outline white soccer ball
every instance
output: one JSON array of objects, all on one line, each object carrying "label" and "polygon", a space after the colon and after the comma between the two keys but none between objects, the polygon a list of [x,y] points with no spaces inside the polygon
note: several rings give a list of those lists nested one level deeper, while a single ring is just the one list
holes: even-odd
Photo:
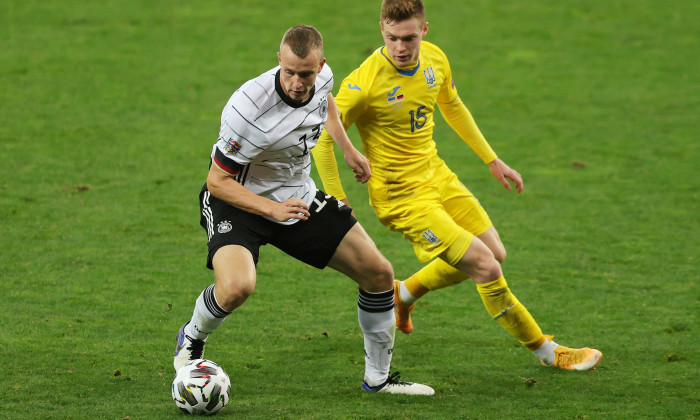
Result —
[{"label": "white soccer ball", "polygon": [[186,414],[201,415],[213,415],[223,408],[229,402],[231,386],[229,377],[223,368],[213,361],[202,359],[197,359],[189,362],[179,369],[172,383],[172,396],[177,407]]}]

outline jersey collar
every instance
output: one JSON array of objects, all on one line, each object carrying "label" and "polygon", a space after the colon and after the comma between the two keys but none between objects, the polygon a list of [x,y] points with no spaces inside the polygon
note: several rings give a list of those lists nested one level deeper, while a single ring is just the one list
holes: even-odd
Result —
[{"label": "jersey collar", "polygon": [[418,61],[415,67],[410,69],[402,69],[396,66],[396,65],[391,58],[384,54],[384,49],[387,47],[382,47],[380,50],[380,54],[396,69],[399,74],[406,76],[413,76],[417,71],[420,66],[420,58]]},{"label": "jersey collar", "polygon": [[275,75],[275,89],[278,94],[285,103],[290,106],[294,108],[299,108],[303,107],[309,103],[313,98],[315,94],[315,85],[312,89],[310,93],[309,98],[307,101],[301,103],[294,101],[286,94],[282,88],[280,81],[280,70],[278,69]]}]

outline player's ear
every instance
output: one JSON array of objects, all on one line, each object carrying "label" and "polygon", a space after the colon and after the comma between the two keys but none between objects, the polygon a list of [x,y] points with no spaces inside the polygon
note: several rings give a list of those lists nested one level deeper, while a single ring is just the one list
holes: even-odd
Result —
[{"label": "player's ear", "polygon": [[279,52],[277,52],[278,62],[279,65],[281,65],[281,53]]},{"label": "player's ear", "polygon": [[426,21],[424,24],[423,32],[423,36],[424,36],[428,33],[428,29],[429,23]]},{"label": "player's ear", "polygon": [[325,57],[324,59],[323,57],[322,59],[318,70],[319,74],[322,69],[326,61]]}]

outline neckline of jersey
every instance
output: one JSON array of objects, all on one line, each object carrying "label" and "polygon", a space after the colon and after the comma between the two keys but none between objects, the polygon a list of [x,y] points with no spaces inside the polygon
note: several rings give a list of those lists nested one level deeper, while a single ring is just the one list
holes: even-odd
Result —
[{"label": "neckline of jersey", "polygon": [[310,103],[313,98],[315,94],[315,85],[311,91],[308,100],[302,103],[294,101],[286,94],[282,88],[280,80],[280,75],[281,69],[278,69],[275,75],[275,89],[278,94],[283,101],[288,105],[294,108],[300,108],[305,106]]},{"label": "neckline of jersey", "polygon": [[415,67],[410,69],[403,69],[397,66],[396,65],[391,58],[390,58],[384,53],[385,45],[379,50],[380,54],[384,57],[391,66],[395,68],[398,73],[405,76],[413,76],[417,71],[420,66],[420,58]]}]

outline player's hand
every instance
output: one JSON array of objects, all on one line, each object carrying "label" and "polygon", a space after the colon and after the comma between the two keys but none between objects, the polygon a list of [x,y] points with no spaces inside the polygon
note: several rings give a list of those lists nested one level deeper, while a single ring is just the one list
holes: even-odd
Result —
[{"label": "player's hand", "polygon": [[281,203],[275,203],[272,210],[271,215],[275,220],[282,222],[291,219],[307,220],[310,215],[308,206],[304,201],[296,198],[290,198]]},{"label": "player's hand", "polygon": [[344,159],[346,163],[354,172],[356,181],[360,182],[364,184],[371,178],[370,162],[363,154],[353,147],[353,148],[344,153]]},{"label": "player's hand", "polygon": [[509,182],[509,180],[515,183],[516,189],[518,193],[521,193],[524,187],[523,181],[521,175],[516,171],[511,168],[501,160],[497,158],[489,164],[490,171],[493,176],[500,181],[505,188],[510,191],[512,188]]}]

